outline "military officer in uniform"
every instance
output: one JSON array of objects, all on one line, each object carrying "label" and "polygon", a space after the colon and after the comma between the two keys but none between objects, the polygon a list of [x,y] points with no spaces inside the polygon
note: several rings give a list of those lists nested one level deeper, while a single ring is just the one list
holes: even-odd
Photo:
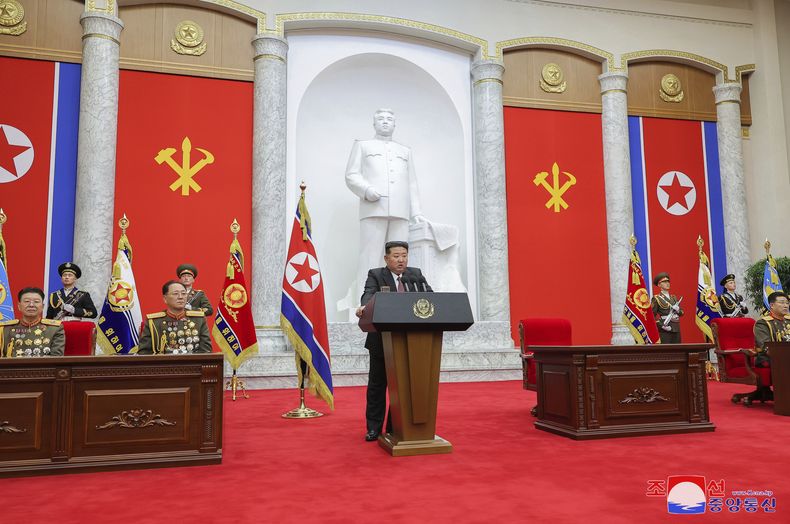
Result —
[{"label": "military officer in uniform", "polygon": [[85,318],[93,318],[97,317],[97,311],[88,292],[76,288],[76,282],[81,276],[81,268],[72,262],[65,262],[58,267],[58,272],[61,278],[63,288],[50,294],[46,318],[60,320],[74,318],[78,319]]},{"label": "military officer in uniform", "polygon": [[[755,357],[754,366],[759,367],[770,367],[770,356],[767,352],[767,342],[790,342],[790,300],[785,292],[779,291],[770,294],[768,298],[769,306],[769,311],[755,323],[754,329],[755,341]],[[757,390],[743,399],[744,404],[749,405],[755,400],[772,400],[773,396],[770,387],[758,384]]]},{"label": "military officer in uniform", "polygon": [[62,356],[65,348],[65,335],[60,321],[42,318],[45,297],[44,292],[39,288],[29,287],[21,290],[18,294],[18,308],[23,318],[0,323],[0,358],[27,357]]},{"label": "military officer in uniform", "polygon": [[138,354],[170,354],[211,353],[211,341],[204,313],[200,309],[186,310],[186,302],[188,293],[184,285],[174,279],[166,283],[162,289],[166,310],[148,315],[143,327],[139,341]]},{"label": "military officer in uniform", "polygon": [[205,317],[213,314],[213,309],[204,291],[192,288],[198,273],[197,269],[194,265],[188,264],[183,264],[177,267],[177,275],[181,283],[186,287],[187,291],[186,309],[190,310],[198,309],[204,312]]},{"label": "military officer in uniform", "polygon": [[724,287],[725,292],[719,295],[719,302],[721,310],[723,316],[731,318],[742,317],[748,313],[748,309],[743,303],[744,297],[736,293],[736,283],[734,274],[728,274],[720,281],[720,285]]},{"label": "military officer in uniform", "polygon": [[676,296],[670,294],[670,279],[668,273],[663,272],[656,275],[652,283],[659,288],[660,292],[652,297],[651,301],[652,309],[659,329],[660,339],[662,343],[681,343],[680,322],[680,318],[683,314],[683,310],[680,307],[679,301]]}]

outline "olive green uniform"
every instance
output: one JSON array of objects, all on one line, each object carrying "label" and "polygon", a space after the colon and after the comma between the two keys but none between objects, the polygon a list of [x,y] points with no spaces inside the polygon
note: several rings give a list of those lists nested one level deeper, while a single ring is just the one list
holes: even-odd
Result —
[{"label": "olive green uniform", "polygon": [[679,310],[674,320],[670,321],[668,325],[669,330],[664,330],[664,319],[672,312],[672,306],[678,303],[677,297],[673,295],[665,295],[660,293],[653,296],[651,300],[651,304],[660,335],[660,339],[662,343],[680,343],[681,341],[679,317],[683,315],[683,309]]},{"label": "olive green uniform", "polygon": [[213,314],[213,309],[204,291],[191,288],[188,293],[186,303],[192,307],[192,311],[199,310],[203,312],[205,316],[209,316]]},{"label": "olive green uniform", "polygon": [[755,359],[755,365],[759,367],[768,367],[770,364],[770,357],[766,351],[766,346],[768,342],[779,342],[790,341],[790,315],[785,315],[784,319],[777,319],[770,315],[765,315],[756,322],[754,327],[755,341],[755,350],[758,353]]},{"label": "olive green uniform", "polygon": [[28,326],[18,319],[8,321],[0,323],[0,358],[58,356],[63,356],[65,347],[65,337],[64,330],[59,321],[42,318],[40,321]]},{"label": "olive green uniform", "polygon": [[201,310],[186,311],[184,317],[178,318],[171,316],[166,312],[160,312],[147,315],[147,319],[143,327],[139,341],[138,354],[171,354],[210,353],[212,349],[210,337],[205,317]]}]

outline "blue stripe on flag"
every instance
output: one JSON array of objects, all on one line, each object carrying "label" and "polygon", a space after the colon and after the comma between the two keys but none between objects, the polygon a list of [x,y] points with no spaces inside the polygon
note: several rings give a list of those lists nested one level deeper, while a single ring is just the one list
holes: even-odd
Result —
[{"label": "blue stripe on flag", "polygon": [[50,290],[62,288],[60,278],[57,272],[58,265],[73,258],[73,245],[76,185],[78,132],[81,66],[77,64],[60,63],[59,68],[58,105],[56,120],[56,139],[54,159],[54,177],[50,232],[48,280]]},{"label": "blue stripe on flag", "polygon": [[643,160],[641,117],[632,116],[628,118],[629,132],[629,142],[631,169],[632,195],[634,230],[634,235],[637,241],[636,250],[640,258],[646,284],[650,290],[649,283],[652,279],[649,252],[649,242],[647,218],[647,210],[645,206],[645,190]]},{"label": "blue stripe on flag", "polygon": [[[236,356],[240,355],[244,349],[241,345],[238,337],[233,329],[224,317],[222,310],[218,308],[215,324],[220,333]],[[224,333],[225,329],[229,330],[227,334]],[[232,349],[235,343],[237,349]],[[234,337],[231,340],[230,337]]]},{"label": "blue stripe on flag", "polygon": [[317,343],[314,337],[313,327],[289,296],[283,291],[282,298],[281,311],[283,316],[288,319],[295,331],[310,351],[312,356],[312,364],[323,380],[330,391],[333,391],[331,368],[325,352],[320,347]]},{"label": "blue stripe on flag", "polygon": [[[720,293],[724,290],[719,284],[720,279],[728,273],[726,257],[726,245],[724,225],[720,168],[718,148],[717,130],[715,122],[703,122],[704,141],[706,156],[705,161],[706,165],[709,207],[709,217],[711,241],[711,256],[712,266],[711,270],[714,288]],[[744,278],[744,275],[738,275],[739,278]]]}]

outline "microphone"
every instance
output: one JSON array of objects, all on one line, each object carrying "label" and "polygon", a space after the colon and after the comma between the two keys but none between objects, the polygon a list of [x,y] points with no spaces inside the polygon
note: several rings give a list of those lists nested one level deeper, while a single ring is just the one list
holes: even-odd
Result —
[{"label": "microphone", "polygon": [[[404,288],[406,292],[410,292],[414,290],[414,281],[409,275],[408,277],[405,273],[401,275],[401,279],[404,285]],[[413,285],[412,286],[412,289],[410,289],[409,284]]]},{"label": "microphone", "polygon": [[422,286],[422,291],[424,292],[428,292],[427,287],[427,281],[425,277],[423,276],[422,275],[419,279],[419,282]]}]

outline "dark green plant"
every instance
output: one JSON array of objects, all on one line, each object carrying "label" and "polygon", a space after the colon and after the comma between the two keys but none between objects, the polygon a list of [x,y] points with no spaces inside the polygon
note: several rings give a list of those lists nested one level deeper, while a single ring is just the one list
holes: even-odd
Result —
[{"label": "dark green plant", "polygon": [[[763,304],[763,292],[762,287],[765,264],[765,256],[749,267],[746,273],[745,284],[745,293],[747,297],[752,303],[756,305],[758,314],[762,310]],[[775,259],[777,266],[777,271],[783,286],[790,280],[790,258],[786,257],[777,257]]]}]

